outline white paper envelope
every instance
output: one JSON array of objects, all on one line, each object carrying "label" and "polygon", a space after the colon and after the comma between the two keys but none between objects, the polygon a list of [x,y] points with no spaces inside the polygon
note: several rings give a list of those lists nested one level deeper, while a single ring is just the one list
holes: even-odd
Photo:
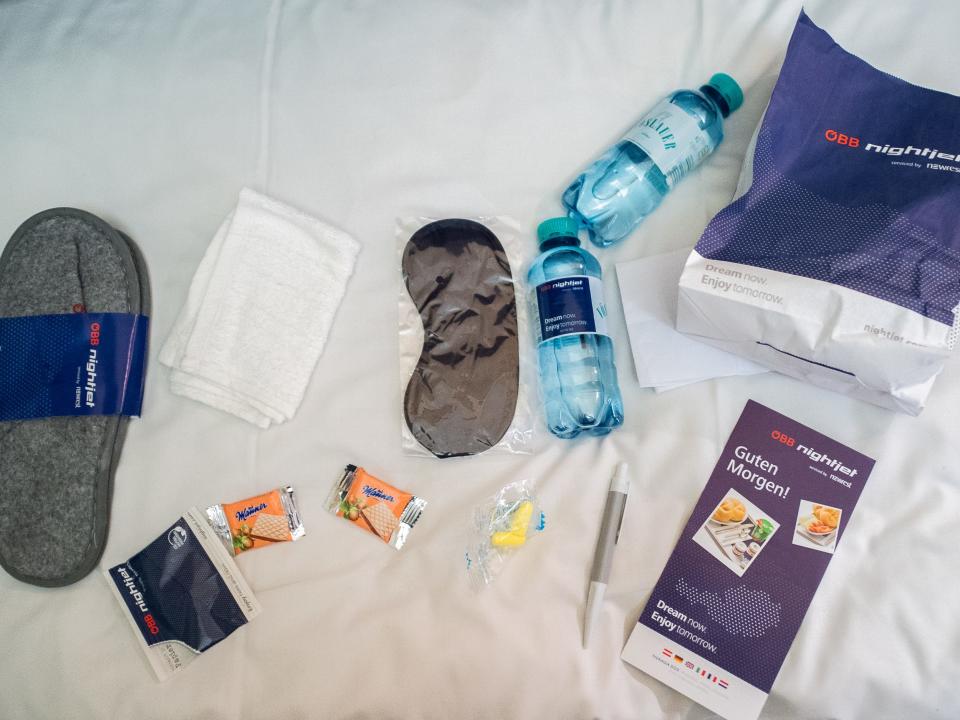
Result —
[{"label": "white paper envelope", "polygon": [[661,391],[717,377],[755,374],[769,371],[765,367],[694,340],[675,329],[679,280],[689,249],[675,251],[616,264],[616,268],[627,327],[638,379],[642,387],[652,387]]}]

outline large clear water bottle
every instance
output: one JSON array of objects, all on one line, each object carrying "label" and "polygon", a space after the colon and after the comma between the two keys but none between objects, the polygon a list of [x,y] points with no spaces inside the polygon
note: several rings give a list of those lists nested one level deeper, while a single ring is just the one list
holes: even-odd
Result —
[{"label": "large clear water bottle", "polygon": [[571,216],[587,229],[590,239],[598,246],[605,247],[624,239],[655,209],[673,186],[711,154],[723,138],[723,119],[742,105],[743,93],[736,81],[726,74],[716,73],[700,90],[678,90],[659,102],[617,143],[578,176],[563,194],[562,201]]},{"label": "large clear water bottle", "polygon": [[551,432],[560,438],[572,438],[582,433],[604,435],[623,423],[623,405],[618,383],[612,343],[607,331],[601,267],[596,258],[580,246],[577,221],[562,217],[544,221],[538,228],[540,254],[529,269],[527,278],[532,290],[531,302],[538,345],[538,366],[547,424]]}]

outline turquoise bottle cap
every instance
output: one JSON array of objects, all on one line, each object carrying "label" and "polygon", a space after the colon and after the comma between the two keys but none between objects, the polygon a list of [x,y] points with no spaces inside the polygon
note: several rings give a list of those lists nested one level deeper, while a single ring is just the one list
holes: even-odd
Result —
[{"label": "turquoise bottle cap", "polygon": [[710,79],[708,84],[716,90],[723,98],[729,108],[729,112],[732,113],[741,106],[744,98],[742,90],[734,78],[724,73],[716,73]]},{"label": "turquoise bottle cap", "polygon": [[568,217],[555,217],[541,222],[537,229],[538,241],[542,243],[554,238],[563,237],[570,237],[578,239],[579,231],[579,225],[577,221]]}]

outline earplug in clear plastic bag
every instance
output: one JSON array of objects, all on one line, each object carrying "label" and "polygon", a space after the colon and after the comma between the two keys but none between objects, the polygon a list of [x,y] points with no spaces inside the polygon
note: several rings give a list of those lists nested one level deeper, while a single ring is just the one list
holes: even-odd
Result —
[{"label": "earplug in clear plastic bag", "polygon": [[546,517],[537,500],[533,479],[507,484],[494,495],[474,508],[471,516],[470,534],[465,554],[466,568],[472,585],[478,590],[492,582],[499,573],[503,565],[512,554],[524,547],[531,538],[545,529]]}]

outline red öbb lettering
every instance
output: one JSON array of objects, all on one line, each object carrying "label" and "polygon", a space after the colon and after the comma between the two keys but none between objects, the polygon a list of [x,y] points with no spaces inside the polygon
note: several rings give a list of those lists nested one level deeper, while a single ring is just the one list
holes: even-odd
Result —
[{"label": "red \u00f6bb lettering", "polygon": [[155,620],[150,613],[144,615],[144,620],[150,633],[154,635],[159,634],[160,630]]},{"label": "red \u00f6bb lettering", "polygon": [[771,434],[772,438],[790,447],[794,447],[796,443],[795,439],[778,430],[774,430]]},{"label": "red \u00f6bb lettering", "polygon": [[832,129],[825,130],[824,136],[827,141],[854,148],[859,147],[860,143],[859,137],[856,137],[845,134]]},{"label": "red \u00f6bb lettering", "polygon": [[95,322],[90,325],[90,345],[95,346],[99,345],[100,337],[100,333],[101,327],[99,323]]}]

